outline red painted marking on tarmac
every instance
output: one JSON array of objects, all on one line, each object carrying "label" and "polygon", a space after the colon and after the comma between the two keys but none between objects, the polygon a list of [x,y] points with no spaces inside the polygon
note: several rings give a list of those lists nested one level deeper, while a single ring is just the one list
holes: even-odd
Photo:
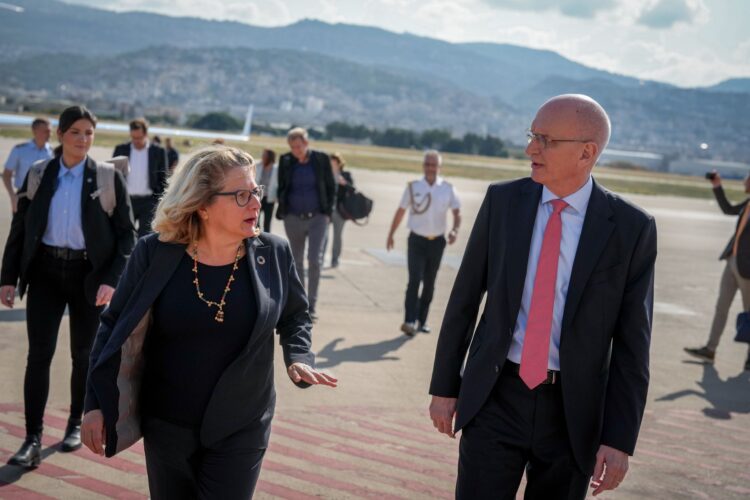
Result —
[{"label": "red painted marking on tarmac", "polygon": [[340,429],[331,427],[331,428],[310,424],[296,420],[278,416],[273,419],[276,422],[280,421],[286,424],[328,434],[362,443],[388,446],[394,451],[416,456],[444,464],[454,466],[457,464],[457,458],[449,459],[445,453],[431,452],[420,448],[410,447],[406,448],[397,443],[390,441]]},{"label": "red painted marking on tarmac", "polygon": [[[419,436],[415,436],[413,432],[404,432],[396,430],[373,423],[352,412],[351,416],[358,425],[365,428],[404,439],[432,446],[439,443],[438,436],[431,438],[423,438]],[[321,412],[336,416],[336,413],[331,411],[321,410]]]},{"label": "red painted marking on tarmac", "polygon": [[394,500],[402,498],[382,492],[340,481],[320,475],[316,473],[306,471],[270,460],[264,459],[263,464],[263,468],[275,472],[320,485],[326,488],[334,489],[350,493],[360,497],[374,497]]},{"label": "red painted marking on tarmac", "polygon": [[22,487],[12,483],[10,483],[0,480],[0,497],[4,500],[45,500],[54,498]]},{"label": "red painted marking on tarmac", "polygon": [[[63,481],[86,490],[106,496],[110,498],[127,499],[144,499],[148,498],[146,495],[112,484],[93,478],[82,475],[78,472],[49,463],[49,460],[45,460],[33,473],[38,474]],[[11,454],[10,450],[0,447],[0,451]]]},{"label": "red painted marking on tarmac", "polygon": [[435,477],[443,478],[451,481],[455,479],[443,471],[438,469],[421,467],[417,464],[372,451],[360,449],[352,446],[341,444],[323,439],[298,431],[282,427],[275,430],[276,433],[289,438],[323,447],[327,449],[354,456],[372,461],[379,462],[399,468]]},{"label": "red painted marking on tarmac", "polygon": [[264,480],[259,480],[259,481],[256,487],[256,491],[264,492],[274,497],[289,500],[319,500],[319,496],[309,495],[293,489]]},{"label": "red painted marking on tarmac", "polygon": [[[135,463],[118,457],[104,458],[95,454],[83,446],[80,452],[75,452],[74,456],[108,467],[114,468],[118,470],[142,475],[146,474],[146,468],[144,465]],[[21,439],[25,438],[26,434],[25,429],[19,426],[5,422],[0,422],[0,429],[6,429],[8,433]],[[43,435],[42,440],[42,444],[47,447],[56,447],[60,442],[60,440],[48,435]]]},{"label": "red painted marking on tarmac", "polygon": [[[357,467],[351,463],[307,452],[283,445],[271,442],[269,450],[273,453],[298,459],[329,468],[335,471],[342,470],[348,470],[362,473],[362,469]],[[378,471],[378,477],[368,477],[369,480],[382,483],[391,486],[393,485],[419,493],[428,493],[434,497],[438,496],[451,495],[450,491],[438,489],[426,484],[398,477]]]}]

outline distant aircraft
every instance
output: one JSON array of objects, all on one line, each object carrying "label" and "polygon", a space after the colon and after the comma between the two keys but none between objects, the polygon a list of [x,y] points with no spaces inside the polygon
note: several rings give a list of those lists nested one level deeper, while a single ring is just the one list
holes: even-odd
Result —
[{"label": "distant aircraft", "polygon": [[[250,138],[251,126],[253,111],[253,105],[249,105],[247,111],[243,129],[241,134],[231,134],[192,129],[183,129],[154,126],[149,126],[149,133],[173,137],[204,139],[222,139],[226,141],[240,141],[247,142]],[[36,116],[0,113],[0,125],[21,126],[30,126]],[[129,124],[101,121],[97,123],[97,130],[103,130],[121,132],[129,132]],[[57,120],[50,117],[50,121],[53,127],[57,125]]]}]

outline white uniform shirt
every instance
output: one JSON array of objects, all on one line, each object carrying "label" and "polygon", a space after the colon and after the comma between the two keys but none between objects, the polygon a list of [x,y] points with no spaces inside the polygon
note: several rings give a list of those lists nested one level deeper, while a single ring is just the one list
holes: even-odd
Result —
[{"label": "white uniform shirt", "polygon": [[[423,178],[411,183],[413,196],[413,205],[408,184],[400,202],[401,209],[408,209],[408,218],[407,227],[417,235],[430,238],[445,235],[447,226],[446,222],[447,212],[452,209],[460,209],[460,201],[452,185],[438,176],[432,186]],[[417,213],[427,205],[429,200],[429,206],[424,213]]]},{"label": "white uniform shirt", "polygon": [[136,149],[131,143],[129,157],[130,171],[127,178],[128,188],[128,193],[132,196],[144,196],[151,195],[152,191],[150,187],[149,176],[149,143],[147,142],[145,147],[140,150]]},{"label": "white uniform shirt", "polygon": [[[560,370],[559,354],[561,326],[572,269],[593,185],[593,180],[590,176],[588,182],[578,191],[562,199],[569,204],[561,213],[562,229],[555,293],[549,350],[548,370]],[[559,198],[544,186],[538,207],[533,231],[521,304],[507,359],[520,364],[535,278],[545,229],[553,208],[550,201]]]}]

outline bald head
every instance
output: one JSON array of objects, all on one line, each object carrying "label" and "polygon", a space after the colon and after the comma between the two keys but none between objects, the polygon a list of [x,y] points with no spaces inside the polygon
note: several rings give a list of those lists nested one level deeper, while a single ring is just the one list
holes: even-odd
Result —
[{"label": "bald head", "polygon": [[552,113],[571,125],[574,129],[574,134],[581,139],[590,140],[598,145],[597,158],[607,145],[610,136],[611,126],[609,118],[606,112],[600,104],[590,97],[582,94],[565,94],[551,98],[540,107],[539,112],[543,111]]}]

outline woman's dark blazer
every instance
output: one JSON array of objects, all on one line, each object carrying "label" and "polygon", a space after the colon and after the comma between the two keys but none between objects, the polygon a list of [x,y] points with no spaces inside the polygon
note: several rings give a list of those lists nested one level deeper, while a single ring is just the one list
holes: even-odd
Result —
[{"label": "woman's dark blazer", "polygon": [[[129,198],[124,178],[118,171],[115,176],[115,186],[116,206],[111,217],[105,212],[96,196],[97,184],[97,163],[89,157],[86,161],[81,196],[82,229],[88,258],[93,267],[84,280],[84,287],[87,300],[94,305],[99,285],[104,284],[115,287],[136,241],[136,237]],[[60,158],[53,158],[47,165],[34,199],[30,200],[23,195],[27,189],[28,176],[19,193],[18,209],[13,218],[3,257],[0,285],[17,285],[22,298],[28,285],[29,270],[42,242],[42,238],[47,226],[49,210],[60,168]]]},{"label": "woman's dark blazer", "polygon": [[[226,369],[218,381],[205,413],[200,432],[201,444],[208,446],[255,422],[263,427],[258,447],[266,447],[275,401],[273,362],[273,330],[279,334],[286,367],[297,361],[314,366],[314,356],[311,350],[311,323],[306,295],[296,271],[288,242],[277,236],[263,232],[259,237],[246,239],[247,259],[257,304],[258,316],[245,349]],[[91,354],[85,406],[86,412],[96,409],[102,410],[106,432],[106,456],[112,456],[140,439],[139,393],[144,364],[142,349],[151,321],[151,307],[175,271],[186,250],[186,245],[160,242],[156,233],[139,240],[122,276],[109,307],[104,311]],[[192,282],[184,285],[192,288]]]}]

